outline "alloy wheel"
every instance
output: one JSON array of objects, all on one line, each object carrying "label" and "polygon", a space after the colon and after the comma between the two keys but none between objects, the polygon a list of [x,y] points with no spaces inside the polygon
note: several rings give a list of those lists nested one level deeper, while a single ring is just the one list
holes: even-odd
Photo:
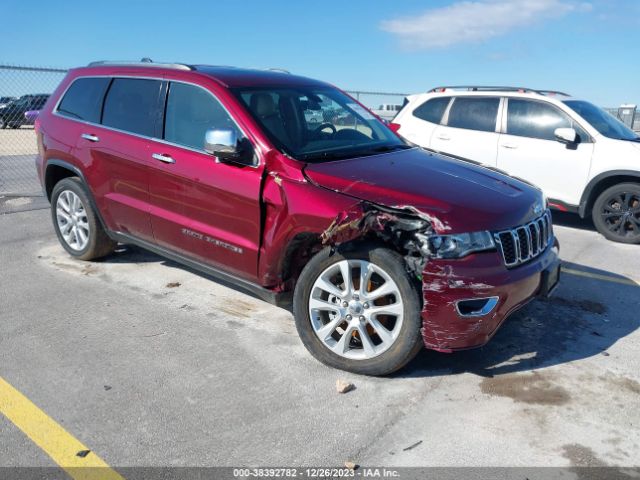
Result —
[{"label": "alloy wheel", "polygon": [[600,214],[607,229],[615,235],[623,237],[635,237],[640,236],[640,194],[629,192],[623,192],[614,195],[606,200],[602,206]]},{"label": "alloy wheel", "polygon": [[87,246],[90,236],[90,229],[85,208],[79,196],[71,190],[64,190],[58,197],[56,204],[56,214],[57,224],[62,237],[69,247],[77,251],[81,251]]},{"label": "alloy wheel", "polygon": [[327,268],[318,276],[312,287],[309,302],[309,314],[314,332],[324,345],[336,354],[345,358],[364,360],[373,358],[387,351],[398,338],[402,325],[404,313],[404,307],[399,287],[387,272],[373,263],[363,260],[341,260]]}]

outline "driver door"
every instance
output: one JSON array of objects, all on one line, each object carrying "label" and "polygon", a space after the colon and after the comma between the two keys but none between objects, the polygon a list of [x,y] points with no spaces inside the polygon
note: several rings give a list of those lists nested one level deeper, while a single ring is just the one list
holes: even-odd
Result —
[{"label": "driver door", "polygon": [[209,129],[236,129],[239,139],[245,136],[222,104],[209,90],[197,85],[178,82],[169,82],[165,110],[163,140],[152,140],[149,153],[151,165],[149,178],[150,210],[153,235],[158,245],[252,281],[256,281],[261,228],[260,213],[260,189],[263,166],[257,162],[251,166],[219,162],[216,157],[204,151],[205,132]]},{"label": "driver door", "polygon": [[[512,175],[528,181],[540,187],[549,198],[556,199],[571,205],[576,205],[588,178],[594,146],[590,137],[578,124],[563,112],[549,103],[533,100],[514,98],[508,98],[506,109],[505,133],[501,133],[498,145],[498,160],[497,167]],[[554,134],[555,128],[570,127],[575,129],[580,140],[574,144],[567,144],[557,141]]]}]

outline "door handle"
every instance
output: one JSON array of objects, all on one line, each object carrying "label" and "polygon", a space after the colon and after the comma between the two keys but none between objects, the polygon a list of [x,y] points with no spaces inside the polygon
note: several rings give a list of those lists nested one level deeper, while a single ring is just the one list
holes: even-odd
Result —
[{"label": "door handle", "polygon": [[95,135],[86,133],[82,133],[84,134],[81,134],[81,138],[85,139],[92,142],[97,142],[99,141],[99,137]]},{"label": "door handle", "polygon": [[151,155],[153,156],[151,157],[162,162],[170,164],[174,164],[176,161],[171,156],[163,154],[155,153]]},{"label": "door handle", "polygon": [[437,136],[438,139],[446,141],[450,140],[450,137],[446,135],[442,135],[442,134]]},{"label": "door handle", "polygon": [[518,147],[517,145],[513,144],[502,144],[501,147],[508,149],[517,149]]}]

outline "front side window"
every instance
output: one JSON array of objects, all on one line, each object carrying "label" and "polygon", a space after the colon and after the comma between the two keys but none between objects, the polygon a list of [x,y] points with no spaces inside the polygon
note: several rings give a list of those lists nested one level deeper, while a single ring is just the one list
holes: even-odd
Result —
[{"label": "front side window", "polygon": [[366,109],[349,97],[335,88],[320,86],[301,86],[293,87],[289,86],[265,88],[243,88],[234,90],[236,97],[241,101],[275,146],[287,154],[302,161],[319,162],[376,154],[396,149],[409,148],[403,141]]},{"label": "front side window", "polygon": [[440,124],[444,113],[450,101],[451,97],[439,97],[428,100],[413,111],[413,115],[418,118],[435,124]]},{"label": "front side window", "polygon": [[203,151],[205,134],[208,129],[231,129],[236,131],[237,135],[241,138],[241,133],[235,123],[221,104],[207,91],[197,86],[172,82],[169,88],[165,117],[164,139],[170,142]]},{"label": "front side window", "polygon": [[636,141],[640,141],[640,136],[638,135],[620,121],[600,108],[586,101],[572,100],[567,100],[563,102],[595,128],[598,132],[606,137],[614,139]]},{"label": "front side window", "polygon": [[102,123],[107,126],[133,133],[148,136],[154,136],[156,121],[158,117],[158,103],[161,86],[161,81],[157,80],[125,78],[114,78],[107,94],[104,105]]},{"label": "front side window", "polygon": [[451,127],[488,132],[495,132],[496,128],[497,115],[500,101],[500,98],[474,97],[456,97],[449,112],[447,125]]},{"label": "front side window", "polygon": [[578,134],[580,141],[587,141],[589,137],[571,118],[552,105],[541,102],[509,98],[508,102],[507,117],[507,134],[512,135],[547,140],[555,140],[555,135],[554,133],[557,128],[574,128]]},{"label": "front side window", "polygon": [[65,94],[60,103],[57,110],[59,114],[80,120],[96,123],[100,123],[100,118],[104,94],[110,82],[110,78],[102,77],[98,78],[80,78],[74,81]]}]

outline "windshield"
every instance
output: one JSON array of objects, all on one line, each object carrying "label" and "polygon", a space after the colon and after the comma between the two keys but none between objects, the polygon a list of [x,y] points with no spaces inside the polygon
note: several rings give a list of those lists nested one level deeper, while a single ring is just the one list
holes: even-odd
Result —
[{"label": "windshield", "polygon": [[234,91],[277,147],[287,154],[297,159],[308,162],[318,162],[371,155],[396,149],[410,148],[371,113],[337,89],[326,87],[284,87],[239,89]]},{"label": "windshield", "polygon": [[602,109],[586,101],[568,100],[563,102],[577,113],[589,123],[601,134],[609,138],[621,140],[638,140],[640,137],[620,121]]}]

